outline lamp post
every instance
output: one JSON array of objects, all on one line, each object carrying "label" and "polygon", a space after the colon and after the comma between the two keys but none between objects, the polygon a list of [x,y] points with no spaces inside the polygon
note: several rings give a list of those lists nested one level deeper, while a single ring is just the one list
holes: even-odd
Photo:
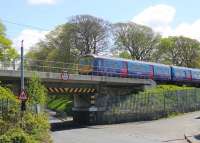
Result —
[{"label": "lamp post", "polygon": [[21,44],[21,91],[24,90],[24,53],[23,42],[24,42],[22,39]]},{"label": "lamp post", "polygon": [[[20,96],[22,96],[22,94],[25,94],[25,91],[24,88],[25,90],[24,85],[24,51],[23,42],[24,42],[22,39],[21,44],[21,89]],[[25,111],[26,109],[26,101],[22,99],[21,100],[21,111]]]}]

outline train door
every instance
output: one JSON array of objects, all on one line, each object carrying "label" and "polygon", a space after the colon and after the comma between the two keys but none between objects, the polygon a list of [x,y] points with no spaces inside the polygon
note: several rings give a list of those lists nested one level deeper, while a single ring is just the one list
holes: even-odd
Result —
[{"label": "train door", "polygon": [[193,71],[189,70],[189,76],[188,80],[190,80],[191,82],[192,78],[192,72]]},{"label": "train door", "polygon": [[154,79],[154,66],[152,65],[150,65],[150,77],[148,78],[153,79]]},{"label": "train door", "polygon": [[123,61],[122,64],[121,73],[121,77],[127,77],[128,75],[128,63],[125,61]]}]

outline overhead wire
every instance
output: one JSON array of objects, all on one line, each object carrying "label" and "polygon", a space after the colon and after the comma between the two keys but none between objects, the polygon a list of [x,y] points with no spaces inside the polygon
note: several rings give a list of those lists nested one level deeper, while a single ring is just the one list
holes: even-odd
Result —
[{"label": "overhead wire", "polygon": [[26,27],[33,28],[39,30],[51,31],[49,30],[51,29],[48,29],[40,27],[27,24],[26,24],[15,22],[8,20],[4,19],[0,19],[0,21],[4,22],[2,23],[7,23],[15,25],[22,27]]}]

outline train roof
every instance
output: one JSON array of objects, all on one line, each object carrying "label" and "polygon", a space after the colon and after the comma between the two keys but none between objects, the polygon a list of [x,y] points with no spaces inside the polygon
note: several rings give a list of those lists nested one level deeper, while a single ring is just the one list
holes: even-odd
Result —
[{"label": "train roof", "polygon": [[169,65],[161,64],[160,63],[148,62],[136,60],[125,59],[121,58],[112,57],[100,56],[92,54],[88,55],[84,55],[87,56],[91,56],[95,58],[107,59],[114,60],[124,61],[131,62],[135,62],[139,63],[148,64],[160,66],[167,67],[171,67]]},{"label": "train roof", "polygon": [[196,69],[185,67],[175,66],[171,66],[171,67],[179,69],[183,69],[192,70],[196,70]]},{"label": "train roof", "polygon": [[136,60],[125,59],[121,58],[112,57],[100,56],[93,54],[88,54],[90,55],[86,55],[82,57],[89,56],[96,58],[107,59],[114,60],[123,61],[132,62],[136,62],[146,64],[154,65],[166,67],[171,67],[179,69],[184,69],[193,71],[197,71],[200,72],[200,69],[194,68],[183,67],[170,65],[160,64],[161,63],[148,62]]}]

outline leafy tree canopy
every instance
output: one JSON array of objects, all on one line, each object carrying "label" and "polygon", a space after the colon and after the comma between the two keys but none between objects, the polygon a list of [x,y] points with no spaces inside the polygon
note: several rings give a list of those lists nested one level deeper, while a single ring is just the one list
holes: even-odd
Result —
[{"label": "leafy tree canopy", "polygon": [[0,21],[0,60],[6,60],[10,61],[18,57],[18,52],[17,54],[16,48],[15,50],[12,46],[12,44],[11,40],[9,40],[6,36],[5,31],[6,33],[6,30],[3,24]]},{"label": "leafy tree canopy", "polygon": [[159,48],[159,51],[158,51],[156,56],[159,62],[163,63],[168,64],[179,66],[192,67],[196,67],[200,66],[198,64],[200,57],[200,43],[196,40],[181,36],[179,37],[174,36],[174,37],[163,38],[161,41]]}]

